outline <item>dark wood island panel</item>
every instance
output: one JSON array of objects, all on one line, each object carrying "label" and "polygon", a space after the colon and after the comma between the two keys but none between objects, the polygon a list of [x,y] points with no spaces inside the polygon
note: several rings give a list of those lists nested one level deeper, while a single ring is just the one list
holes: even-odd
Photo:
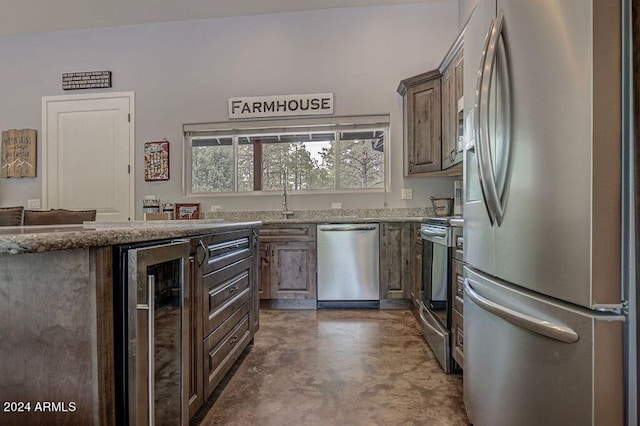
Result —
[{"label": "dark wood island panel", "polygon": [[106,248],[78,249],[12,256],[0,256],[0,378],[0,393],[3,406],[0,411],[0,424],[40,425],[113,424],[113,341],[111,299],[111,247]]}]

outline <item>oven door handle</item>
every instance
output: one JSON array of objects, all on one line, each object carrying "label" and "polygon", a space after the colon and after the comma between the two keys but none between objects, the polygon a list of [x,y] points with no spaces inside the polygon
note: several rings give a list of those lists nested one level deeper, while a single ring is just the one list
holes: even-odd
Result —
[{"label": "oven door handle", "polygon": [[421,319],[423,324],[439,336],[444,338],[445,334],[442,331],[436,328],[430,323],[429,319],[425,318],[425,314],[428,315],[430,314],[426,313],[427,308],[424,308],[419,310],[419,315]]},{"label": "oven door handle", "polygon": [[436,231],[423,230],[422,229],[421,234],[423,237],[440,238],[442,239],[446,237],[446,232]]}]

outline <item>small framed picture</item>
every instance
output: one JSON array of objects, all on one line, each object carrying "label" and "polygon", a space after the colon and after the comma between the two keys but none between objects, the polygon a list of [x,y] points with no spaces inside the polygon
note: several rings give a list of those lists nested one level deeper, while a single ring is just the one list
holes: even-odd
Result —
[{"label": "small framed picture", "polygon": [[200,213],[200,203],[175,203],[175,220],[186,220],[199,219]]},{"label": "small framed picture", "polygon": [[145,181],[158,181],[169,180],[169,141],[162,141],[160,142],[146,142],[144,145],[144,165]]}]

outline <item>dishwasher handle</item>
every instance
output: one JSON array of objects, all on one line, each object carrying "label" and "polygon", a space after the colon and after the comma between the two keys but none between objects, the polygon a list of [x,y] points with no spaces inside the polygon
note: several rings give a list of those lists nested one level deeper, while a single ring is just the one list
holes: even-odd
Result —
[{"label": "dishwasher handle", "polygon": [[343,231],[371,231],[376,230],[376,226],[350,226],[348,227],[337,227],[319,228],[320,231],[328,232]]}]

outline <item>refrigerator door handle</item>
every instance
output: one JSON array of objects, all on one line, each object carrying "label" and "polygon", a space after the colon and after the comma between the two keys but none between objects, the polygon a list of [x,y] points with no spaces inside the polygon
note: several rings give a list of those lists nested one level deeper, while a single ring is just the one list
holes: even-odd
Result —
[{"label": "refrigerator door handle", "polygon": [[578,341],[580,336],[571,328],[558,324],[551,323],[545,320],[534,317],[503,306],[477,293],[473,288],[470,281],[467,277],[464,281],[465,300],[468,296],[470,300],[483,309],[519,327],[564,343],[572,344]]},{"label": "refrigerator door handle", "polygon": [[505,186],[510,140],[510,97],[507,70],[506,65],[503,60],[503,67],[499,70],[505,75],[504,96],[507,100],[507,106],[505,110],[504,121],[506,129],[504,146],[501,147],[499,176],[496,175],[492,157],[489,124],[490,119],[489,112],[494,69],[496,64],[497,56],[504,24],[504,14],[501,9],[497,17],[492,21],[483,54],[476,95],[476,139],[478,143],[478,167],[482,182],[483,195],[492,220],[496,222],[499,227],[502,222],[504,210],[502,200]]},{"label": "refrigerator door handle", "polygon": [[480,182],[482,197],[489,219],[491,226],[493,226],[495,220],[492,205],[488,200],[488,187],[487,180],[489,177],[487,174],[487,163],[490,165],[490,158],[487,162],[487,148],[483,145],[487,142],[483,137],[483,132],[481,128],[484,121],[481,117],[485,115],[483,112],[483,106],[488,103],[483,102],[482,96],[483,92],[482,89],[484,80],[485,64],[487,59],[487,55],[494,26],[494,20],[492,20],[486,37],[479,68],[474,107],[474,132],[475,144],[478,174]]}]

